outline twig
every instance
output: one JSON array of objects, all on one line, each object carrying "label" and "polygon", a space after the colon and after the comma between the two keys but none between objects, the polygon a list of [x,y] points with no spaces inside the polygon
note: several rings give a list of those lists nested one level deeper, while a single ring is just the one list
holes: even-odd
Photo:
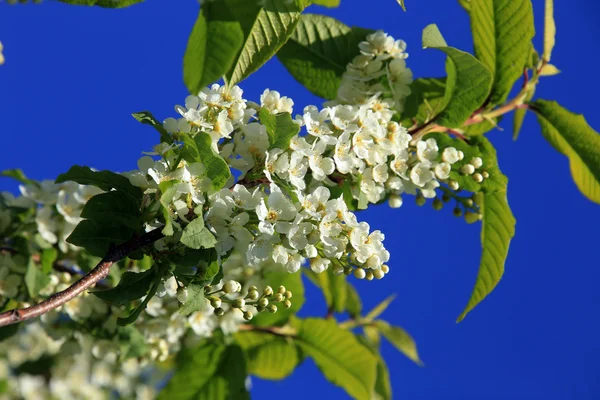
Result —
[{"label": "twig", "polygon": [[64,291],[55,294],[38,304],[30,307],[10,310],[0,314],[0,327],[16,323],[40,316],[50,311],[63,305],[93,285],[107,276],[113,264],[135,251],[151,244],[162,238],[162,227],[158,228],[143,235],[132,239],[112,249],[108,253],[95,268]]}]

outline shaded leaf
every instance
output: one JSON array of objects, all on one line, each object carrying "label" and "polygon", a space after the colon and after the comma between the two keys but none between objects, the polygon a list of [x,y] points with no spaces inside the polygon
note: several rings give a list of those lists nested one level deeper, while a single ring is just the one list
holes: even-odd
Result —
[{"label": "shaded leaf", "polygon": [[121,278],[117,286],[111,289],[100,291],[95,291],[91,292],[100,299],[118,306],[127,304],[135,300],[139,299],[147,294],[156,278],[156,269],[150,269],[142,272],[138,272],[126,271]]},{"label": "shaded leaf", "polygon": [[179,311],[182,315],[186,316],[191,314],[197,311],[201,311],[206,307],[207,303],[207,299],[205,298],[204,285],[194,283],[190,283],[187,287],[187,291],[188,295],[186,302],[180,307]]},{"label": "shaded leaf", "polygon": [[173,139],[166,129],[163,126],[149,111],[140,111],[142,112],[133,113],[132,116],[138,121],[144,124],[152,126],[159,132],[161,137],[161,141],[171,144],[173,143]]},{"label": "shaded leaf", "polygon": [[190,222],[184,229],[180,241],[188,247],[193,249],[210,248],[214,247],[217,242],[214,236],[204,224],[203,218],[199,217]]},{"label": "shaded leaf", "polygon": [[346,309],[351,317],[360,317],[362,310],[362,303],[360,297],[358,293],[354,287],[350,282],[346,281],[347,294],[346,303]]},{"label": "shaded leaf", "polygon": [[82,166],[73,166],[65,173],[58,176],[55,183],[61,183],[69,181],[74,181],[83,185],[90,185],[95,186],[105,191],[109,191],[113,189],[119,190],[131,196],[138,204],[141,200],[142,194],[142,190],[138,187],[133,186],[130,182],[129,179],[121,175],[107,170],[101,171],[94,171],[88,167]]},{"label": "shaded leaf", "polygon": [[212,146],[212,138],[206,133],[197,133],[192,139],[189,135],[180,133],[184,146],[182,149],[182,156],[188,163],[200,162],[204,165],[207,177],[211,180],[212,190],[217,191],[224,187],[228,180],[231,176],[231,172],[228,164],[220,155],[215,152]]},{"label": "shaded leaf", "polygon": [[138,203],[133,198],[122,191],[117,190],[98,194],[92,197],[85,205],[81,213],[82,218],[101,221],[105,220],[116,221],[125,225],[134,230],[140,230],[142,226],[140,207]]},{"label": "shaded leaf", "polygon": [[288,149],[291,140],[300,130],[300,126],[294,122],[289,113],[285,113],[271,114],[266,108],[262,108],[259,113],[260,121],[266,128],[270,144],[270,149],[277,148],[284,150]]},{"label": "shaded leaf", "polygon": [[244,34],[239,22],[235,19],[231,12],[227,1],[203,3],[200,12],[189,37],[183,63],[183,69],[184,81],[190,93],[196,95],[207,85],[217,81],[231,69],[234,60],[244,41]]},{"label": "shaded leaf", "polygon": [[85,248],[92,256],[103,257],[108,253],[109,249],[126,241],[132,237],[133,231],[122,225],[115,224],[109,221],[88,220],[84,220],[79,223],[71,234],[66,240],[68,243]]},{"label": "shaded leaf", "polygon": [[316,273],[309,269],[304,269],[304,272],[310,280],[322,290],[328,309],[338,313],[343,313],[346,309],[346,303],[348,294],[347,281],[346,276],[342,274],[336,275],[333,273],[332,268],[328,268],[327,270],[321,273]]},{"label": "shaded leaf", "polygon": [[41,289],[42,289],[50,282],[50,278],[48,274],[46,274],[36,265],[34,261],[30,258],[26,271],[24,278],[25,284],[27,288],[28,293],[31,298],[37,298]]}]

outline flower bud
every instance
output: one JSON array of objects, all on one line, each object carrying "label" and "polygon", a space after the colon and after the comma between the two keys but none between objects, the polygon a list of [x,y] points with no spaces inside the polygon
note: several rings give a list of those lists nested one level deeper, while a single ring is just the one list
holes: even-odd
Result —
[{"label": "flower bud", "polygon": [[437,211],[441,210],[443,207],[443,203],[439,198],[435,198],[432,204],[433,209]]},{"label": "flower bud", "polygon": [[453,210],[453,215],[457,217],[461,217],[462,215],[462,209],[459,207],[455,207]]},{"label": "flower bud", "polygon": [[490,178],[489,177],[489,173],[486,171],[482,171],[481,173],[484,179]]},{"label": "flower bud", "polygon": [[246,321],[250,321],[253,317],[253,316],[252,312],[248,311],[246,311],[243,313],[243,317]]},{"label": "flower bud", "polygon": [[270,286],[266,286],[263,292],[263,295],[266,296],[271,296],[273,294],[273,290]]},{"label": "flower bud", "polygon": [[224,309],[219,307],[214,310],[214,314],[218,316],[223,316],[225,312],[225,310]]},{"label": "flower bud", "polygon": [[459,160],[463,160],[464,158],[464,154],[463,152],[459,150],[458,153],[458,158]]},{"label": "flower bud", "polygon": [[346,266],[344,269],[343,273],[348,276],[352,274],[353,272],[353,268],[349,266]]},{"label": "flower bud", "polygon": [[448,185],[451,190],[456,191],[460,188],[460,187],[458,182],[454,180],[450,180],[449,182],[448,180]]},{"label": "flower bud", "polygon": [[286,290],[285,286],[281,285],[278,289],[278,293],[283,294],[287,291]]},{"label": "flower bud", "polygon": [[277,311],[277,306],[274,304],[270,304],[268,308],[269,312],[272,313],[276,313]]},{"label": "flower bud", "polygon": [[381,269],[384,273],[385,274],[389,273],[389,266],[388,266],[384,264],[384,265],[381,266]]},{"label": "flower bud", "polygon": [[220,308],[222,303],[220,298],[216,297],[211,297],[210,302],[210,303],[213,308]]},{"label": "flower bud", "polygon": [[259,307],[267,307],[269,304],[269,300],[266,298],[261,298],[258,302]]},{"label": "flower bud", "polygon": [[462,166],[460,170],[462,173],[466,175],[470,175],[474,173],[475,169],[475,167],[471,164],[466,164]]},{"label": "flower bud", "polygon": [[449,202],[451,200],[451,196],[447,193],[444,193],[442,197],[442,201],[445,203]]},{"label": "flower bud", "polygon": [[257,290],[252,290],[248,292],[247,298],[254,301],[255,300],[257,300],[260,296]]},{"label": "flower bud", "polygon": [[292,305],[290,300],[286,300],[283,302],[283,306],[286,308],[290,308],[291,306]]},{"label": "flower bud", "polygon": [[234,300],[233,304],[231,305],[235,308],[241,308],[245,306],[245,300],[241,298],[237,298],[239,299]]},{"label": "flower bud", "polygon": [[71,275],[69,273],[65,272],[61,272],[59,275],[59,279],[61,283],[70,283],[71,279]]},{"label": "flower bud", "polygon": [[205,286],[204,287],[204,292],[206,293],[210,293],[212,291],[212,287],[209,285]]},{"label": "flower bud", "polygon": [[388,197],[388,203],[391,208],[399,208],[401,207],[403,203],[402,198],[398,195],[393,194]]},{"label": "flower bud", "polygon": [[251,291],[258,291],[258,289],[255,285],[251,285],[248,290]]},{"label": "flower bud", "polygon": [[280,302],[284,300],[284,296],[280,293],[276,293],[273,300],[276,302]]},{"label": "flower bud", "polygon": [[373,271],[373,276],[377,279],[381,279],[383,278],[385,274],[382,269],[378,269]]},{"label": "flower bud", "polygon": [[261,306],[257,306],[256,308],[257,312],[261,313],[262,312],[266,310],[266,307]]},{"label": "flower bud", "polygon": [[292,293],[290,290],[287,290],[285,293],[286,300],[287,299],[291,299],[293,294]]},{"label": "flower bud", "polygon": [[425,204],[426,200],[420,192],[416,197],[416,202],[417,206],[423,206]]},{"label": "flower bud", "polygon": [[241,289],[241,285],[237,282],[233,280],[230,280],[225,283],[223,287],[223,291],[227,294],[235,293],[240,291]]},{"label": "flower bud", "polygon": [[333,267],[332,271],[334,275],[340,275],[344,273],[344,267],[338,265],[334,267]]},{"label": "flower bud", "polygon": [[479,157],[474,157],[470,162],[471,166],[472,164],[475,169],[476,167],[476,169],[481,167],[483,163],[482,159]]},{"label": "flower bud", "polygon": [[483,182],[484,178],[483,178],[482,174],[478,173],[474,173],[472,177],[473,179],[476,183],[480,183]]},{"label": "flower bud", "polygon": [[366,275],[366,274],[365,270],[362,268],[356,268],[354,271],[354,276],[358,279],[364,279]]},{"label": "flower bud", "polygon": [[371,271],[373,270],[367,270],[366,273],[366,277],[365,275],[366,280],[371,281],[373,280],[374,276],[373,272]]},{"label": "flower bud", "polygon": [[469,198],[467,199],[465,199],[465,204],[469,207],[473,207],[474,203],[473,199]]}]

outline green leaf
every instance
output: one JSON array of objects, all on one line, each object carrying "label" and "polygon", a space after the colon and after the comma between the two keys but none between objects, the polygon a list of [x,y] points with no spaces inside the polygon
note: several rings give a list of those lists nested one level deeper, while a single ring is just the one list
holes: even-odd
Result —
[{"label": "green leaf", "polygon": [[[19,324],[14,324],[0,327],[0,342],[1,344],[4,340],[8,339],[16,334],[21,326],[21,323],[17,323]],[[2,391],[0,391],[1,395]]]},{"label": "green leaf", "polygon": [[212,341],[204,341],[197,347],[180,352],[181,358],[175,370],[175,373],[166,386],[159,394],[157,400],[192,399],[205,398],[200,396],[207,388],[217,372],[225,347]]},{"label": "green leaf", "polygon": [[309,269],[304,269],[304,272],[314,284],[321,288],[328,308],[332,311],[339,313],[346,311],[346,303],[348,295],[347,280],[346,276],[342,274],[338,275],[333,274],[332,268],[329,269],[321,273],[316,273]]},{"label": "green leaf", "polygon": [[276,380],[280,380],[290,375],[294,370],[300,361],[300,357],[297,348],[291,339],[281,337],[268,333],[252,331],[246,331],[244,332],[238,332],[235,336],[236,341],[246,353],[248,361],[248,372],[262,379]]},{"label": "green leaf", "polygon": [[249,399],[249,395],[245,387],[245,381],[247,374],[245,355],[240,347],[236,345],[232,345],[225,347],[212,341],[206,341],[195,349],[185,351],[177,367],[176,372],[167,385],[158,395],[158,400],[236,400]]},{"label": "green leaf", "polygon": [[522,75],[531,51],[531,40],[535,33],[531,0],[479,0],[471,3],[470,16],[474,42],[475,55],[491,72],[494,78],[490,100],[492,104],[500,104],[504,102],[509,94],[514,84]]},{"label": "green leaf", "polygon": [[400,5],[404,12],[405,11],[406,13],[406,8],[404,2],[404,0],[397,0],[398,4]]},{"label": "green leaf", "polygon": [[170,204],[177,193],[178,184],[181,182],[177,180],[170,180],[159,183],[159,188],[161,193],[160,200],[163,216],[165,220],[165,226],[161,232],[166,236],[172,236],[174,232],[173,224],[170,209]]},{"label": "green leaf", "polygon": [[561,72],[557,67],[552,64],[544,64],[540,71],[540,76],[553,76],[558,74]]},{"label": "green leaf", "polygon": [[458,0],[458,1],[463,8],[468,12],[470,11],[471,7],[472,0]]},{"label": "green leaf", "polygon": [[217,191],[224,187],[228,180],[231,176],[231,172],[228,164],[219,154],[215,152],[212,146],[212,139],[207,133],[197,133],[193,139],[188,135],[180,133],[184,146],[182,149],[182,155],[185,160],[190,163],[196,162],[200,162],[204,165],[207,177],[211,179],[211,186],[214,191]]},{"label": "green leaf", "polygon": [[149,289],[148,293],[140,305],[133,310],[128,316],[124,317],[119,317],[117,320],[117,324],[120,326],[124,326],[129,325],[135,322],[141,313],[146,309],[149,302],[155,295],[159,284],[161,282],[161,278],[163,274],[163,269],[159,265],[159,269],[156,274],[153,282]]},{"label": "green leaf", "polygon": [[203,218],[199,217],[190,222],[184,229],[180,240],[183,244],[192,249],[213,248],[217,242],[214,236],[204,224]]},{"label": "green leaf", "polygon": [[292,2],[287,2],[279,0],[263,0],[263,6],[258,13],[248,34],[244,44],[238,56],[231,73],[231,77],[228,81],[229,85],[237,84],[254,72],[273,56],[284,44],[295,29],[304,6],[300,0],[296,0]]},{"label": "green leaf", "polygon": [[28,293],[31,298],[37,298],[40,292],[50,281],[48,274],[45,274],[35,263],[32,259],[30,259],[27,268],[24,278]]},{"label": "green leaf", "polygon": [[107,170],[101,171],[94,171],[88,167],[80,166],[74,166],[70,168],[68,172],[58,176],[55,183],[62,183],[68,181],[74,181],[83,185],[93,185],[105,191],[109,191],[113,189],[119,190],[128,194],[137,202],[141,202],[142,192],[140,188],[133,186],[127,178],[119,174]]},{"label": "green leaf", "polygon": [[244,34],[238,21],[233,16],[226,1],[203,3],[200,12],[189,37],[183,63],[183,69],[184,81],[190,93],[197,95],[205,86],[218,80],[229,71],[233,64],[234,59],[244,42]]},{"label": "green leaf", "polygon": [[368,321],[372,321],[378,317],[384,312],[394,299],[395,299],[396,295],[395,294],[389,296],[380,303],[375,307],[366,315],[364,319]]},{"label": "green leaf", "polygon": [[419,357],[415,341],[405,330],[399,327],[391,325],[385,321],[381,320],[375,321],[376,326],[384,337],[398,350],[415,363],[422,366],[423,364]]},{"label": "green leaf", "polygon": [[142,112],[133,113],[132,116],[138,121],[144,124],[152,126],[159,132],[161,137],[161,141],[171,144],[173,143],[173,139],[166,129],[163,126],[149,111],[140,111]]},{"label": "green leaf", "polygon": [[404,107],[403,117],[407,126],[412,125],[413,119],[422,124],[432,119],[446,107],[444,95],[445,96],[446,78],[418,78],[411,83],[411,93],[406,99]]},{"label": "green leaf", "polygon": [[553,101],[538,100],[532,103],[532,108],[536,113],[544,136],[553,146],[556,150],[568,157],[572,176],[580,191],[589,199],[596,203],[600,203],[600,136],[586,121],[582,115],[573,113]]},{"label": "green leaf", "polygon": [[266,109],[262,108],[259,113],[260,121],[266,128],[270,144],[270,149],[277,148],[284,150],[288,149],[292,138],[300,132],[300,126],[294,122],[289,113],[279,113],[275,115],[271,113]]},{"label": "green leaf", "polygon": [[108,253],[109,249],[128,240],[132,237],[133,231],[125,226],[114,223],[110,221],[86,220],[82,220],[76,227],[66,241],[74,245],[84,247],[92,256],[103,257]]},{"label": "green leaf", "polygon": [[27,178],[21,169],[8,169],[0,172],[0,176],[9,177],[14,179],[22,183],[27,184],[32,184],[36,186],[40,186],[37,182]]},{"label": "green leaf", "polygon": [[483,215],[481,235],[482,253],[478,275],[473,292],[464,311],[458,318],[457,322],[462,321],[467,314],[493,290],[500,280],[504,272],[504,266],[508,253],[510,242],[515,232],[515,219],[507,202],[506,191],[484,193],[480,202],[480,211]]},{"label": "green leaf", "polygon": [[335,8],[339,6],[341,2],[341,0],[312,0],[312,4],[324,6],[330,8]]},{"label": "green leaf", "polygon": [[156,278],[156,271],[154,268],[141,272],[126,271],[121,278],[117,286],[111,289],[100,291],[93,291],[92,293],[99,298],[105,301],[118,306],[127,304],[135,300],[139,299],[147,294]]},{"label": "green leaf", "polygon": [[129,358],[137,358],[146,355],[150,350],[150,348],[146,342],[146,338],[139,330],[132,326],[127,326],[117,328],[117,335],[120,345],[120,360],[125,360]]},{"label": "green leaf", "polygon": [[143,2],[145,0],[59,0],[60,2],[73,5],[96,6],[107,8],[122,8],[130,6],[139,3]]},{"label": "green leaf", "polygon": [[118,190],[98,194],[92,197],[85,205],[81,214],[82,218],[101,221],[106,220],[113,221],[117,221],[130,228],[139,231],[142,227],[141,214],[138,202],[124,192]]},{"label": "green leaf", "polygon": [[307,356],[311,356],[326,378],[332,383],[345,389],[350,396],[356,399],[370,399],[375,386],[378,359],[366,347],[362,345],[352,333],[339,327],[335,321],[311,318],[298,321],[298,332],[295,340]]},{"label": "green leaf", "polygon": [[336,98],[342,75],[346,71],[346,67],[359,52],[358,44],[365,39],[366,35],[370,32],[359,28],[351,28],[336,19],[327,16],[314,14],[303,14],[298,25],[286,43],[277,54],[279,59],[293,77],[315,95],[331,100]]},{"label": "green leaf", "polygon": [[492,75],[488,69],[472,55],[457,49],[447,46],[437,27],[430,24],[423,32],[423,46],[437,48],[448,55],[446,64],[447,78],[444,100],[446,107],[436,116],[436,121],[439,125],[451,128],[458,128],[484,103],[490,91],[492,82]]},{"label": "green leaf", "polygon": [[201,311],[206,307],[207,303],[207,299],[205,298],[204,285],[194,284],[196,283],[192,283],[187,286],[188,297],[185,303],[181,306],[179,310],[180,314],[186,316],[191,314],[197,311]]},{"label": "green leaf", "polygon": [[58,256],[58,252],[56,248],[52,247],[43,250],[41,254],[42,273],[46,275],[53,271],[54,263]]},{"label": "green leaf", "polygon": [[278,306],[278,311],[272,314],[268,312],[264,312],[260,313],[253,318],[250,323],[257,326],[266,327],[283,325],[291,316],[296,314],[301,308],[305,301],[302,277],[300,272],[294,273],[270,271],[264,274],[264,284],[270,286],[276,290],[281,285],[285,286],[287,290],[291,291],[293,296],[290,300],[292,304],[290,308],[284,308],[281,303],[274,303]]},{"label": "green leaf", "polygon": [[544,32],[544,49],[542,59],[548,63],[551,59],[551,54],[553,49],[555,45],[556,27],[554,17],[554,9],[553,0],[545,0]]},{"label": "green leaf", "polygon": [[388,369],[385,361],[378,350],[379,345],[379,341],[377,338],[377,345],[373,347],[371,340],[366,333],[366,332],[370,330],[378,336],[379,332],[377,328],[373,326],[365,326],[365,336],[357,336],[360,342],[376,356],[378,361],[377,366],[377,378],[375,384],[373,395],[371,396],[371,400],[392,400],[392,389]]},{"label": "green leaf", "polygon": [[351,317],[355,318],[360,316],[362,311],[362,303],[359,294],[350,282],[346,281],[347,292],[346,305],[346,309]]}]

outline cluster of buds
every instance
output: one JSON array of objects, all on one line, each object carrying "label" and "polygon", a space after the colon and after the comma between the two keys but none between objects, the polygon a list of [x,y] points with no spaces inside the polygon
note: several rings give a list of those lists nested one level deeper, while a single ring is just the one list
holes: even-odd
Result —
[{"label": "cluster of buds", "polygon": [[[275,314],[278,310],[278,306],[274,303],[279,303],[285,308],[290,308],[292,304],[290,300],[293,292],[280,285],[276,293],[271,286],[266,286],[261,294],[258,288],[254,285],[250,286],[245,296],[239,295],[242,290],[242,286],[238,281],[230,280],[225,283],[221,289],[215,291],[209,286],[205,287],[206,296],[214,310],[214,314],[218,316],[223,316],[226,311],[222,306],[223,303],[230,304],[231,310],[236,309],[242,311],[244,320],[249,321],[253,318],[254,314],[249,308],[255,309],[258,313],[266,311]],[[234,300],[227,297],[227,295],[238,295]]]},{"label": "cluster of buds", "polygon": [[482,183],[486,179],[490,177],[487,171],[481,169],[483,165],[483,160],[479,157],[474,157],[468,162],[470,163],[465,164],[461,167],[460,172],[464,175],[470,175],[476,183]]}]

